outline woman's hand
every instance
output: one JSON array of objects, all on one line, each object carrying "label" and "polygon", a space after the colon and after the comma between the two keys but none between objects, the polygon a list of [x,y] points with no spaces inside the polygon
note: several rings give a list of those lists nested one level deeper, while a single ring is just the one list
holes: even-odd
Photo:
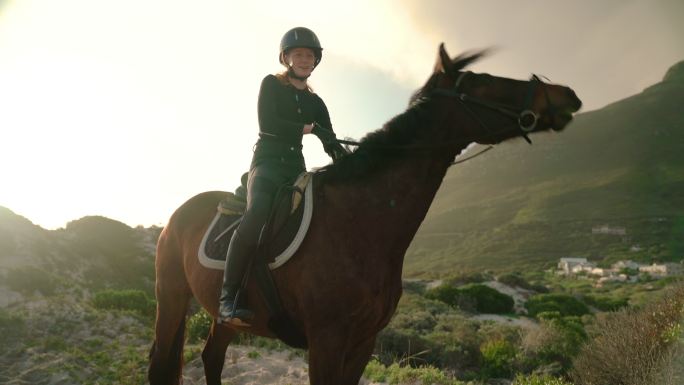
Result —
[{"label": "woman's hand", "polygon": [[303,126],[303,130],[302,131],[303,135],[311,133],[314,126],[314,123],[310,123],[312,124],[307,124]]}]

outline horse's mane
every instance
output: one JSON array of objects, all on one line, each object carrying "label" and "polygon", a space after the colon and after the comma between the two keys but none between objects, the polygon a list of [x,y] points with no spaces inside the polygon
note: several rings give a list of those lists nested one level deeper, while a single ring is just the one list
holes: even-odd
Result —
[{"label": "horse's mane", "polygon": [[398,156],[408,150],[401,147],[411,144],[421,137],[421,132],[418,128],[427,124],[430,118],[427,113],[429,106],[427,101],[418,103],[411,106],[404,112],[396,116],[386,123],[379,129],[369,133],[360,140],[358,147],[349,154],[336,162],[325,167],[322,175],[327,182],[337,181],[358,180],[365,176],[369,176],[385,166]]},{"label": "horse's mane", "polygon": [[[438,73],[433,73],[424,85],[411,96],[409,106],[407,110],[391,119],[379,129],[369,133],[360,140],[357,148],[336,163],[324,167],[322,175],[326,182],[340,182],[356,180],[372,175],[378,170],[383,169],[398,156],[403,154],[407,151],[416,151],[402,147],[410,145],[431,134],[421,129],[431,123],[433,106],[428,92],[435,87],[438,79]],[[459,71],[486,54],[486,50],[477,52],[462,54],[452,61],[451,71]]]}]

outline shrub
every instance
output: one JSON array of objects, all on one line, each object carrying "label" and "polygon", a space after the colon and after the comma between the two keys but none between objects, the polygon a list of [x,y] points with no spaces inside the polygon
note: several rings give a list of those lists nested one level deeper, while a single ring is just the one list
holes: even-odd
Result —
[{"label": "shrub", "polygon": [[458,307],[459,303],[460,295],[460,290],[456,287],[444,284],[439,286],[432,289],[427,290],[424,297],[431,299],[440,301],[445,303],[453,307]]},{"label": "shrub", "polygon": [[517,353],[515,347],[509,342],[505,340],[494,340],[484,343],[480,349],[483,359],[483,365],[482,370],[485,378],[508,378],[512,373],[512,366]]},{"label": "shrub", "polygon": [[453,307],[459,308],[465,311],[475,311],[483,313],[492,313],[497,314],[513,312],[514,300],[509,296],[501,293],[496,290],[484,285],[474,284],[461,288],[457,288],[450,285],[442,285],[426,292],[426,297],[432,299],[441,301]]},{"label": "shrub", "polygon": [[497,281],[512,287],[517,287],[529,290],[534,290],[532,285],[531,285],[521,276],[517,273],[511,273],[507,274],[504,274],[498,277]]},{"label": "shrub", "polygon": [[672,367],[673,352],[680,346],[681,325],[684,314],[684,285],[678,285],[664,293],[662,298],[639,309],[628,308],[612,313],[602,313],[597,316],[595,329],[590,331],[591,338],[589,343],[584,347],[573,363],[572,378],[579,385],[602,384],[643,385],[663,385],[661,374],[664,368]]},{"label": "shrub", "polygon": [[193,315],[188,319],[187,328],[188,337],[189,341],[194,342],[202,341],[206,339],[209,333],[213,320],[211,316],[203,309],[202,309]]},{"label": "shrub", "polygon": [[586,304],[594,307],[602,311],[615,311],[628,306],[628,299],[624,298],[620,298],[602,297],[597,296],[585,295],[582,299]]},{"label": "shrub", "polygon": [[44,295],[48,296],[53,294],[58,286],[58,283],[54,276],[46,271],[36,267],[27,266],[10,270],[6,275],[5,280],[6,285],[12,290],[29,295],[37,291]]},{"label": "shrub", "polygon": [[571,365],[572,359],[576,356],[587,339],[587,334],[579,317],[572,316],[564,317],[555,311],[551,313],[541,313],[538,315],[541,321],[542,326],[546,328],[549,332],[549,338],[543,346],[537,351],[538,357],[543,364],[558,362],[562,365],[563,369],[567,370]]},{"label": "shrub", "polygon": [[93,304],[96,308],[114,310],[125,310],[132,311],[147,317],[154,316],[156,309],[156,304],[154,300],[150,298],[145,292],[138,290],[107,290],[96,293],[93,300]]},{"label": "shrub", "polygon": [[429,332],[434,328],[437,322],[435,317],[429,312],[425,310],[417,310],[410,312],[402,312],[396,315],[392,320],[392,327],[399,329],[403,329],[414,330],[418,332]]},{"label": "shrub", "polygon": [[514,301],[510,296],[503,294],[496,290],[487,286],[476,284],[461,289],[462,295],[464,295],[474,299],[477,311],[481,313],[492,313],[496,314],[509,313],[513,312],[514,305]]},{"label": "shrub", "polygon": [[402,366],[397,363],[393,363],[389,366],[385,366],[380,362],[373,360],[368,363],[364,372],[364,377],[374,382],[384,382],[392,385],[408,383],[419,385],[463,385],[463,383],[446,375],[445,373],[434,367],[429,365],[416,368]]},{"label": "shrub", "polygon": [[525,305],[529,315],[533,317],[542,312],[558,312],[563,316],[581,316],[590,313],[589,308],[582,302],[571,296],[560,294],[540,294],[534,296],[527,301]]},{"label": "shrub", "polygon": [[464,374],[470,371],[478,371],[482,360],[480,349],[483,339],[479,332],[480,327],[480,323],[455,314],[446,314],[438,317],[438,321],[433,332],[425,336],[428,341],[432,341],[438,350],[434,354],[434,358],[428,363],[447,369],[452,370],[460,374]]},{"label": "shrub", "polygon": [[17,315],[8,313],[8,312],[0,308],[0,346],[5,346],[5,345],[15,341],[21,340],[26,330],[25,320],[21,317]]},{"label": "shrub", "polygon": [[412,364],[416,365],[420,363],[431,363],[436,361],[439,357],[439,349],[440,343],[435,342],[417,334],[416,332],[408,330],[387,328],[379,333],[377,339],[376,344],[378,352],[378,357],[383,363],[388,364],[400,359],[408,360]]}]

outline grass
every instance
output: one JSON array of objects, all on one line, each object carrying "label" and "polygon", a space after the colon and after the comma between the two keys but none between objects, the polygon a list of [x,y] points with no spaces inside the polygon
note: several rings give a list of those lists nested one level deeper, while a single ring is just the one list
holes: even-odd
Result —
[{"label": "grass", "polygon": [[145,317],[153,318],[156,311],[156,304],[155,300],[151,298],[144,292],[140,290],[107,290],[95,293],[93,300],[93,305],[97,308],[101,309],[118,310],[131,311],[139,314]]},{"label": "grass", "polygon": [[408,366],[402,366],[395,362],[389,366],[384,365],[378,361],[372,360],[367,365],[364,372],[364,377],[374,382],[385,382],[391,385],[405,383],[409,383],[419,385],[465,385],[464,383],[452,378],[437,368],[428,365],[416,368]]}]

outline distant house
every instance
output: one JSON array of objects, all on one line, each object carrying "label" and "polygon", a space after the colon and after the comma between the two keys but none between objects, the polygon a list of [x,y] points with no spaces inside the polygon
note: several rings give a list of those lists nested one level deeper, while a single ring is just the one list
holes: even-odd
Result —
[{"label": "distant house", "polygon": [[602,277],[606,276],[611,275],[612,271],[613,270],[596,267],[593,267],[589,272],[589,274]]},{"label": "distant house", "polygon": [[613,270],[619,271],[623,269],[638,270],[641,265],[637,263],[630,260],[622,260],[615,263],[611,266]]},{"label": "distant house", "polygon": [[557,268],[562,271],[565,275],[576,274],[582,271],[586,271],[585,269],[594,267],[593,263],[588,262],[586,258],[561,258]]},{"label": "distant house", "polygon": [[594,285],[596,287],[603,287],[606,282],[636,282],[637,280],[636,276],[632,277],[626,276],[628,275],[622,274],[616,275],[612,274],[612,275],[602,277],[598,279]]},{"label": "distant house", "polygon": [[656,264],[655,263],[649,266],[643,266],[639,267],[639,273],[647,273],[652,276],[657,277],[663,277],[673,275],[682,274],[682,265],[674,263]]},{"label": "distant house", "polygon": [[592,234],[599,234],[620,235],[626,235],[626,228],[622,227],[612,227],[607,225],[603,225],[601,226],[596,226],[592,228]]}]

